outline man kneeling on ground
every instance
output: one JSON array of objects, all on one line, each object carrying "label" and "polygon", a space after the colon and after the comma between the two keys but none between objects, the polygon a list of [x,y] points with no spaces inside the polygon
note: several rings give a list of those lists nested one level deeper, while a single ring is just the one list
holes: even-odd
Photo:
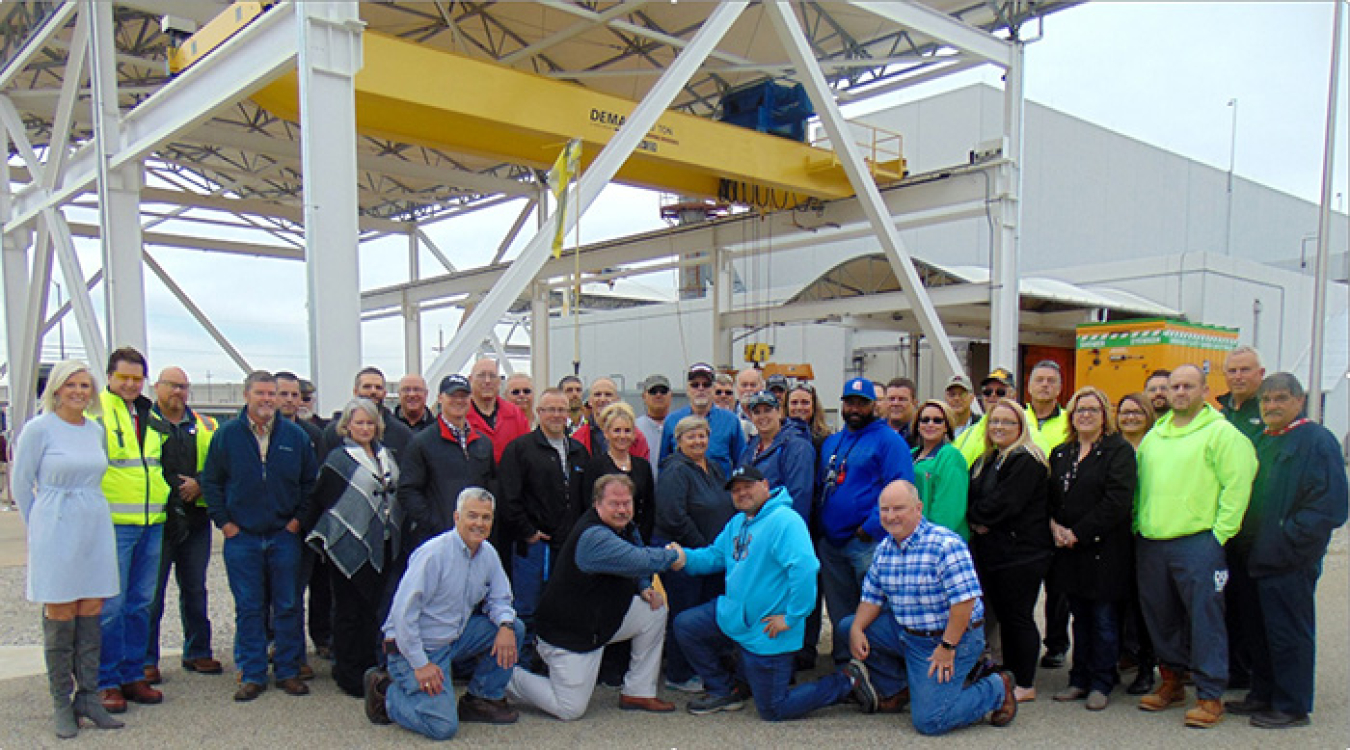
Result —
[{"label": "man kneeling on ground", "polygon": [[[742,709],[750,692],[763,719],[773,722],[798,718],[818,708],[835,704],[866,684],[860,665],[849,663],[843,671],[825,676],[816,682],[790,687],[794,671],[794,656],[802,647],[805,620],[814,608],[818,565],[804,519],[793,509],[793,500],[783,487],[770,494],[768,482],[754,466],[740,466],[733,471],[726,486],[738,511],[709,547],[687,551],[686,571],[692,575],[726,574],[726,594],[680,614],[674,624],[677,639],[705,685],[707,694],[688,703],[689,713],[702,714]],[[735,684],[721,659],[738,648],[744,684]],[[874,693],[857,695],[861,701],[876,703]]]},{"label": "man kneeling on ground", "polygon": [[633,521],[634,482],[623,474],[608,474],[595,481],[593,506],[576,522],[542,596],[536,615],[539,654],[548,666],[547,678],[516,666],[508,686],[508,695],[523,705],[531,705],[567,722],[583,716],[595,687],[605,645],[632,640],[631,657],[620,700],[621,709],[670,713],[675,705],[655,697],[667,619],[664,597],[652,585],[652,575],[683,563],[683,555],[674,550],[646,548]]},{"label": "man kneeling on ground", "polygon": [[[373,723],[394,723],[436,740],[453,738],[461,721],[500,724],[515,723],[519,714],[508,706],[504,693],[517,657],[517,645],[524,635],[511,604],[513,594],[497,553],[487,539],[492,527],[495,499],[487,490],[471,486],[458,495],[453,529],[428,540],[413,553],[396,593],[384,628],[388,673],[374,667],[365,674],[366,714]],[[452,663],[473,668],[468,691],[456,705],[450,677]]]},{"label": "man kneeling on ground", "polygon": [[916,488],[906,480],[895,480],[885,487],[879,497],[880,521],[889,535],[880,545],[864,580],[860,605],[855,615],[845,618],[840,625],[848,631],[852,656],[867,666],[861,672],[865,683],[875,677],[875,689],[858,691],[886,697],[862,703],[864,711],[899,712],[909,700],[914,728],[923,735],[937,735],[971,724],[989,714],[991,725],[1005,727],[1015,718],[1017,706],[1011,672],[988,675],[965,687],[962,682],[984,650],[982,593],[967,546],[956,533],[925,520]]}]

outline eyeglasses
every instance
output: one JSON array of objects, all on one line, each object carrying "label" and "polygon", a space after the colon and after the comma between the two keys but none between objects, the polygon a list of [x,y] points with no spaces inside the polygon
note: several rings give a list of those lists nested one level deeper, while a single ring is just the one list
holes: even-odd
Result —
[{"label": "eyeglasses", "polygon": [[1000,398],[1006,396],[1009,391],[1005,388],[985,388],[981,391],[985,397],[996,396]]},{"label": "eyeglasses", "polygon": [[1145,417],[1145,413],[1141,410],[1134,409],[1130,410],[1121,409],[1118,414],[1119,418],[1123,419],[1128,418],[1141,418]]},{"label": "eyeglasses", "polygon": [[537,411],[542,414],[564,414],[568,412],[567,407],[537,407]]},{"label": "eyeglasses", "polygon": [[927,424],[945,424],[947,420],[943,417],[920,417],[917,421],[920,425]]},{"label": "eyeglasses", "polygon": [[494,381],[500,378],[500,375],[495,373],[482,372],[472,375],[472,379],[482,381]]},{"label": "eyeglasses", "polygon": [[117,380],[122,382],[143,383],[146,378],[140,375],[131,375],[119,373],[112,374],[112,380]]},{"label": "eyeglasses", "polygon": [[1017,427],[1021,425],[1016,419],[995,419],[991,418],[988,423],[992,427]]},{"label": "eyeglasses", "polygon": [[670,392],[670,388],[663,386],[655,386],[647,390],[648,395],[668,395]]},{"label": "eyeglasses", "polygon": [[531,395],[533,392],[531,388],[513,388],[508,391],[509,395],[517,396],[524,395]]},{"label": "eyeglasses", "polygon": [[190,386],[185,383],[177,383],[166,381],[160,381],[155,384],[158,386],[164,386],[169,388],[174,391],[188,392]]},{"label": "eyeglasses", "polygon": [[427,389],[420,387],[406,387],[398,389],[400,394],[417,394],[421,393],[423,394],[427,393]]},{"label": "eyeglasses", "polygon": [[1074,409],[1075,414],[1081,413],[1088,414],[1099,414],[1103,413],[1103,409],[1099,407],[1089,406],[1080,406]]}]

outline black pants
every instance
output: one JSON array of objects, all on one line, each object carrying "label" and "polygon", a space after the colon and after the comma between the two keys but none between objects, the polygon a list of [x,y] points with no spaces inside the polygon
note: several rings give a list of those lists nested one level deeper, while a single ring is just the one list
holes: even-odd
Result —
[{"label": "black pants", "polygon": [[[344,692],[357,697],[363,696],[363,676],[366,670],[378,664],[378,653],[382,638],[379,619],[380,601],[384,589],[383,581],[367,567],[357,572],[362,580],[353,583],[334,566],[326,564],[325,568],[329,573],[333,605],[332,630],[332,648],[334,657],[333,678]],[[378,580],[367,580],[363,573]]]},{"label": "black pants", "polygon": [[303,582],[308,584],[309,593],[308,602],[308,633],[315,647],[331,646],[334,628],[333,619],[334,600],[331,591],[331,567],[326,558],[317,554],[306,545],[302,565],[311,568],[310,574],[302,577]]},{"label": "black pants", "polygon": [[1229,687],[1239,688],[1250,685],[1253,658],[1252,651],[1254,640],[1261,636],[1251,631],[1261,629],[1259,608],[1256,603],[1256,584],[1247,571],[1247,555],[1230,544],[1224,546],[1228,564],[1229,578],[1224,590],[1225,622],[1228,633],[1229,657]]},{"label": "black pants", "polygon": [[1002,568],[992,571],[980,570],[980,579],[986,600],[998,621],[1001,632],[1004,663],[1014,673],[1018,687],[1033,688],[1040,647],[1040,637],[1034,616],[1036,600],[1051,561],[1048,557],[1042,560]]},{"label": "black pants", "polygon": [[1256,620],[1251,623],[1252,697],[1269,702],[1275,709],[1294,715],[1309,713],[1313,710],[1315,658],[1315,589],[1322,568],[1320,561],[1293,571],[1255,579]]},{"label": "black pants", "polygon": [[1047,629],[1043,641],[1047,654],[1066,654],[1070,646],[1069,623],[1071,611],[1069,598],[1058,586],[1051,583],[1051,579],[1047,577],[1045,585],[1044,615]]}]

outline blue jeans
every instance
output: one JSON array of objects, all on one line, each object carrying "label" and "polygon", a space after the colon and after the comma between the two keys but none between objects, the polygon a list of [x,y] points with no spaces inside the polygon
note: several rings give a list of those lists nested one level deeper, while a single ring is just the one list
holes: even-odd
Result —
[{"label": "blue jeans", "polygon": [[514,597],[514,608],[518,617],[526,626],[526,640],[533,644],[534,634],[534,616],[540,596],[551,569],[553,552],[547,542],[541,541],[527,545],[527,554],[522,556],[513,552],[512,563],[512,586]]},{"label": "blue jeans", "polygon": [[[865,631],[871,649],[866,662],[879,697],[890,697],[909,687],[912,721],[916,731],[924,735],[939,735],[975,722],[1002,705],[1005,698],[1005,688],[1001,676],[991,675],[969,686],[964,686],[963,680],[983,652],[985,639],[981,628],[968,630],[957,645],[954,661],[954,678],[940,683],[935,676],[929,676],[930,658],[941,642],[941,638],[915,635],[902,629],[889,611],[884,611]],[[854,620],[851,615],[840,624],[846,634],[851,628]]]},{"label": "blue jeans", "polygon": [[283,529],[262,535],[241,531],[224,542],[223,554],[236,611],[235,661],[242,673],[242,682],[265,684],[268,670],[266,615],[270,605],[274,635],[273,669],[277,680],[297,677],[304,648],[301,611],[295,585],[300,565],[300,543],[299,536]]},{"label": "blue jeans", "polygon": [[[660,575],[666,591],[670,624],[683,612],[716,599],[724,589],[724,579],[721,573],[708,576],[691,576],[682,571],[668,571]],[[695,669],[686,656],[675,634],[673,627],[668,627],[666,632],[665,655],[665,675],[668,680],[678,683],[686,682],[695,676]]]},{"label": "blue jeans", "polygon": [[674,628],[686,656],[704,682],[705,688],[710,695],[725,696],[732,692],[733,676],[723,667],[722,658],[735,652],[739,657],[741,676],[749,686],[761,717],[768,721],[782,721],[798,718],[816,709],[838,703],[851,692],[850,680],[841,673],[832,673],[814,682],[789,687],[794,673],[795,651],[772,655],[757,655],[741,647],[721,631],[716,621],[716,600],[688,610],[676,618]]},{"label": "blue jeans", "polygon": [[1191,670],[1199,700],[1221,700],[1228,681],[1229,653],[1225,614],[1224,587],[1227,581],[1226,552],[1210,531],[1183,537],[1165,540],[1141,539],[1136,547],[1136,566],[1143,613],[1160,663],[1178,671]]},{"label": "blue jeans", "polygon": [[866,543],[854,537],[842,547],[835,547],[828,539],[822,538],[816,546],[820,565],[822,594],[833,629],[832,657],[837,664],[849,661],[848,633],[846,629],[841,630],[840,623],[846,617],[854,614],[860,601],[862,581],[871,565],[877,542]]},{"label": "blue jeans", "polygon": [[1069,685],[1087,690],[1097,690],[1108,696],[1119,680],[1116,667],[1120,654],[1120,606],[1118,602],[1093,600],[1071,594],[1068,598],[1073,620],[1073,658],[1069,678]]},{"label": "blue jeans", "polygon": [[155,594],[162,543],[163,524],[146,526],[115,524],[115,531],[121,590],[117,596],[105,600],[100,619],[102,635],[99,680],[99,689],[107,689],[144,679],[143,671],[149,633],[150,611]]},{"label": "blue jeans", "polygon": [[145,666],[157,666],[160,658],[160,626],[165,604],[166,588],[171,565],[179,591],[179,610],[185,639],[182,655],[183,660],[212,657],[211,626],[208,616],[206,577],[211,549],[212,527],[209,521],[198,528],[189,529],[187,537],[175,547],[165,542],[159,568],[158,585],[150,613],[150,627]]},{"label": "blue jeans", "polygon": [[[439,695],[432,696],[421,689],[412,667],[402,654],[388,655],[388,670],[392,681],[386,692],[386,709],[391,719],[400,726],[436,740],[450,740],[457,732],[459,724],[455,695],[450,679],[452,664],[471,664],[473,671],[467,693],[489,700],[498,700],[503,698],[513,670],[500,667],[491,652],[498,629],[486,615],[476,614],[470,617],[458,639],[450,644],[426,653],[427,658],[441,669],[445,676],[444,689]],[[524,639],[524,626],[517,620],[514,624],[515,635],[518,643]]]}]

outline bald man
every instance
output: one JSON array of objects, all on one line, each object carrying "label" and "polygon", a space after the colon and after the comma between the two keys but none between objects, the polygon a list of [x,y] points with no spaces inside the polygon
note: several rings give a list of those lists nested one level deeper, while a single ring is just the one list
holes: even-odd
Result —
[{"label": "bald man", "polygon": [[490,439],[493,445],[494,459],[499,462],[506,446],[516,438],[531,431],[529,420],[516,405],[502,398],[499,393],[500,377],[497,361],[488,357],[476,361],[470,372],[471,401],[468,419],[470,425]]},{"label": "bald man", "polygon": [[189,377],[180,367],[168,367],[162,371],[154,385],[155,401],[150,413],[151,424],[165,436],[161,458],[163,475],[171,490],[160,558],[156,592],[150,608],[150,629],[144,664],[145,679],[153,685],[162,680],[158,665],[160,654],[159,636],[169,570],[173,567],[179,594],[183,634],[182,665],[186,671],[202,674],[220,674],[224,667],[212,656],[211,627],[208,615],[206,581],[212,536],[210,523],[198,478],[217,424],[213,419],[196,413],[187,404],[190,388]]},{"label": "bald man", "polygon": [[[603,432],[603,427],[599,425],[602,412],[608,406],[619,401],[616,382],[609,377],[601,377],[593,381],[590,388],[588,400],[591,406],[593,417],[573,432],[571,436],[583,445],[592,456],[608,451],[608,445]],[[629,451],[631,455],[646,459],[650,458],[650,447],[644,435],[639,431],[635,431],[634,441]]]},{"label": "bald man", "polygon": [[398,382],[398,403],[393,412],[395,418],[407,426],[415,434],[435,424],[435,417],[427,406],[428,387],[424,378],[417,374],[407,374]]}]

